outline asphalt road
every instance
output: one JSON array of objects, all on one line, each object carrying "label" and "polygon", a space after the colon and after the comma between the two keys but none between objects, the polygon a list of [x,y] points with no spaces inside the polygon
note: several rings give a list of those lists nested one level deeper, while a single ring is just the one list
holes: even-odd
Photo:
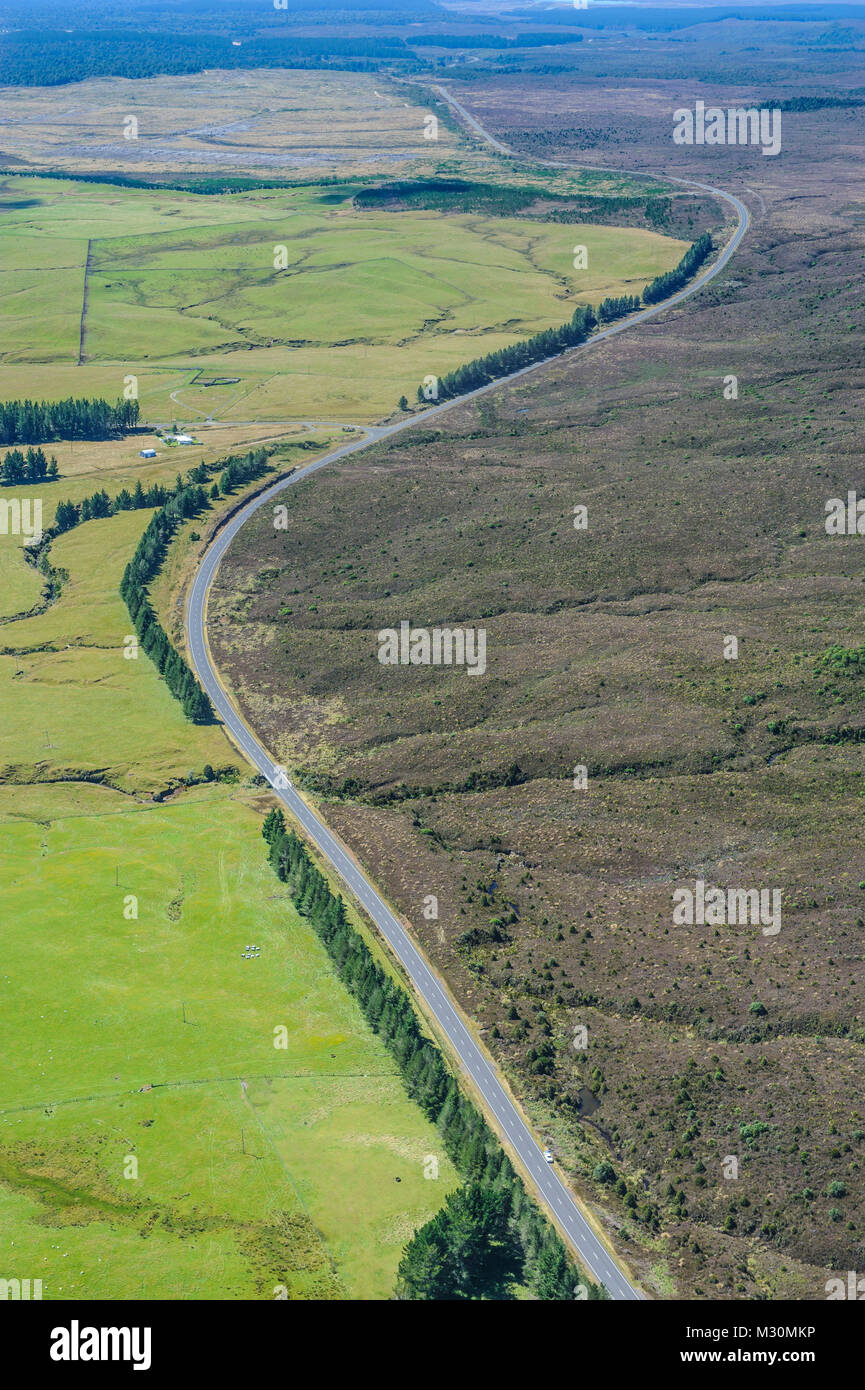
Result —
[{"label": "asphalt road", "polygon": [[[243,525],[256,512],[272,503],[279,495],[327,465],[433,417],[450,408],[539,369],[544,364],[535,364],[460,397],[388,425],[368,428],[362,437],[350,440],[287,479],[280,481],[256,496],[219,531],[207,551],[189,593],[186,620],[190,654],[195,671],[234,740],[253,765],[269,780],[276,794],[372,918],[440,1026],[463,1069],[478,1088],[501,1135],[529,1175],[541,1203],[553,1214],[583,1266],[618,1300],[642,1299],[594,1232],[555,1167],[544,1160],[542,1148],[499,1078],[496,1067],[470,1033],[449,993],[359,865],[300,796],[284,780],[272,759],[239,717],[212,664],[206,640],[207,596],[220,560]],[[596,343],[660,313],[699,290],[720,271],[734,253],[749,225],[749,212],[738,198],[708,185],[676,180],[717,196],[736,208],[738,228],[718,258],[687,286],[665,302],[647,308],[594,334],[586,343],[569,350],[568,354],[590,351]],[[492,137],[442,88],[437,89],[472,127],[502,153],[514,158],[513,152]]]}]

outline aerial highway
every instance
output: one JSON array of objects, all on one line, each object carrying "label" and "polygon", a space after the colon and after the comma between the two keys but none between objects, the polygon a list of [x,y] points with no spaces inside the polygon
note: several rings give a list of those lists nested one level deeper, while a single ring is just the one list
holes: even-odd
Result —
[{"label": "aerial highway", "polygon": [[[567,1239],[581,1266],[616,1299],[631,1300],[643,1298],[591,1225],[554,1165],[546,1161],[542,1147],[499,1075],[494,1062],[473,1035],[448,990],[415,943],[409,930],[390,908],[356,860],[297,791],[239,715],[213,663],[207,640],[207,599],[220,562],[237,534],[254,513],[271,505],[286,489],[308,480],[316,471],[480,395],[503,388],[507,383],[544,367],[540,362],[463,395],[388,424],[367,428],[294,474],[267,487],[236,512],[216,534],[207,549],[188,593],[185,626],[191,661],[218,714],[236,745],[272,786],[274,793],[369,915],[399,961],[450,1046],[455,1059],[482,1098],[487,1115],[529,1179],[537,1197]],[[735,209],[738,225],[718,257],[677,294],[597,332],[565,355],[591,351],[596,343],[663,312],[699,290],[721,271],[737,248],[749,225],[749,211],[737,197],[707,185],[681,179],[673,180],[717,196]],[[470,127],[511,159],[519,157],[487,133],[459,102],[440,87],[436,88]]]}]

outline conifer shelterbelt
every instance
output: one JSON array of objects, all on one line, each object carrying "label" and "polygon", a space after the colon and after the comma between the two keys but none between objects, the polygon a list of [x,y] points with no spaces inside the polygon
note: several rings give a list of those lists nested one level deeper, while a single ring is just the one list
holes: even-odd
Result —
[{"label": "conifer shelterbelt", "polygon": [[598,306],[597,317],[599,323],[607,323],[637,311],[642,307],[640,297],[636,295],[626,295],[619,297],[610,297],[602,301]]},{"label": "conifer shelterbelt", "polygon": [[[145,489],[139,479],[133,492],[125,489],[112,500],[104,489],[78,502],[62,501],[57,505],[53,527],[44,534],[47,542],[87,521],[110,517],[120,511],[157,507],[121,580],[120,592],[128,608],[141,646],[157,667],[173,696],[181,702],[185,716],[195,723],[211,723],[214,715],[210,700],[183,657],[176,651],[158,620],[147,594],[147,586],[156,576],[164,560],[169,542],[179,524],[208,508],[209,498],[203,483],[208,477],[208,469],[201,464],[184,479],[178,475],[174,491],[156,483]],[[255,452],[258,473],[267,466],[267,451],[261,450]],[[252,454],[240,459],[223,460],[226,470],[234,463],[250,465]]]},{"label": "conifer shelterbelt", "polygon": [[118,399],[114,405],[103,399],[69,398],[58,402],[13,400],[0,403],[0,445],[21,444],[35,444],[62,438],[68,440],[98,440],[112,438],[136,428],[139,418],[139,404],[137,400]]},{"label": "conifer shelterbelt", "polygon": [[643,300],[648,305],[660,302],[683,288],[712,252],[713,242],[710,233],[703,233],[692,245],[674,269],[659,276],[648,285],[643,292]]},{"label": "conifer shelterbelt", "polygon": [[[569,321],[557,329],[549,329],[465,364],[438,380],[438,397],[445,399],[456,397],[488,383],[553,356],[586,340],[597,321],[591,306],[579,306]],[[424,402],[428,399],[422,386],[418,386],[418,401]]]},{"label": "conifer shelterbelt", "polygon": [[83,522],[110,516],[120,511],[159,507],[164,505],[173,495],[171,490],[158,483],[144,489],[139,479],[132,493],[125,487],[112,501],[104,489],[84,498],[78,504],[70,500],[58,502],[56,509],[53,532],[58,535]]},{"label": "conifer shelterbelt", "polygon": [[[218,482],[214,483],[209,496],[213,501],[256,479],[272,467],[267,450],[261,447],[244,455],[231,456],[213,465],[199,465],[188,472],[185,482],[178,474],[174,489],[155,482],[145,489],[139,478],[132,493],[126,487],[112,500],[104,489],[82,499],[80,503],[61,501],[56,507],[53,534],[59,534],[80,523],[113,515],[119,511],[163,507],[172,502],[177,504],[174,510],[193,507],[198,510],[207,505],[208,496],[203,487],[215,469],[221,470]],[[196,510],[182,512],[184,517],[196,514]],[[54,477],[49,464],[47,476],[50,480]]]},{"label": "conifer shelterbelt", "polygon": [[29,447],[25,453],[18,449],[12,449],[6,453],[0,466],[0,486],[13,486],[35,482],[56,480],[59,474],[57,459],[52,455],[49,459],[41,448]]},{"label": "conifer shelterbelt", "polygon": [[406,1247],[398,1270],[396,1296],[404,1300],[451,1299],[509,1299],[517,1285],[541,1300],[607,1299],[605,1288],[581,1280],[562,1239],[529,1196],[496,1137],[477,1108],[461,1092],[438,1047],[422,1032],[408,993],[377,964],[360,934],[349,923],[342,897],[334,893],[299,838],[286,828],[283,811],[272,809],[261,827],[274,871],[287,886],[298,911],[310,921],[329,954],[339,977],[355,997],[372,1029],[379,1034],[399,1066],[409,1095],[436,1125],[445,1149],[464,1181],[437,1214],[418,1231]]},{"label": "conifer shelterbelt", "polygon": [[206,509],[209,504],[205,487],[195,483],[185,486],[179,483],[178,488],[151,519],[123,576],[119,592],[126,603],[142,648],[155,664],[171,692],[181,702],[185,716],[196,723],[210,723],[214,717],[211,702],[182,656],[174,648],[157,618],[147,593],[147,586],[159,572],[171,538],[180,522]]},{"label": "conifer shelterbelt", "polygon": [[[214,717],[211,702],[182,656],[176,651],[158,621],[147,594],[147,585],[155,578],[164,559],[170,539],[179,524],[207,509],[211,502],[260,477],[272,467],[267,448],[261,447],[244,455],[230,456],[213,465],[198,464],[183,479],[178,473],[174,490],[156,482],[145,489],[139,479],[132,493],[125,487],[113,500],[103,488],[77,503],[68,499],[57,504],[53,526],[44,533],[45,545],[83,522],[110,517],[120,511],[157,507],[122,578],[120,592],[131,615],[140,644],[159,670],[172,694],[181,702],[186,717],[197,723],[210,723]],[[29,466],[51,481],[56,475],[56,461],[46,461],[42,450],[28,449],[27,456],[21,455],[25,472]],[[209,494],[204,485],[215,470],[221,471]],[[7,479],[0,464],[0,483]],[[17,457],[12,463],[16,473],[19,465]]]},{"label": "conifer shelterbelt", "polygon": [[243,456],[233,456],[228,459],[218,481],[219,493],[226,495],[235,489],[257,479],[272,466],[268,461],[268,453],[266,448],[261,447]]}]

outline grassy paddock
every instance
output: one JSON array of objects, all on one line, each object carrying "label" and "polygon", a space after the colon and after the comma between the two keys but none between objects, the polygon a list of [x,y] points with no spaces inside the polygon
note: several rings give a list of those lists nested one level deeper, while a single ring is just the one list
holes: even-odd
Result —
[{"label": "grassy paddock", "polygon": [[[119,395],[129,374],[137,377],[143,417],[151,421],[314,417],[368,419],[386,413],[428,373],[443,375],[467,360],[564,321],[578,304],[636,291],[679,261],[686,243],[645,229],[458,213],[444,217],[432,210],[356,210],[351,200],[355,185],[313,186],[229,194],[200,195],[20,176],[7,178],[0,189],[3,224],[0,234],[0,391],[6,396]],[[90,249],[84,363],[77,365],[87,245]],[[588,268],[574,269],[574,247],[587,247]]]},{"label": "grassy paddock", "polygon": [[[105,788],[0,788],[0,812],[7,849],[7,928],[4,934],[3,1080],[0,1089],[0,1203],[5,1241],[52,1297],[169,1296],[174,1281],[198,1297],[268,1297],[274,1283],[287,1283],[294,1292],[386,1297],[406,1234],[433,1212],[454,1180],[435,1133],[406,1097],[395,1066],[349,996],[337,985],[316,935],[275,885],[258,843],[259,817],[247,798],[213,786],[178,802],[147,809]],[[425,1181],[422,1161],[429,1152],[440,1158],[440,1180]],[[217,1261],[201,1282],[192,1276],[212,1242]],[[138,1157],[138,1180],[124,1179],[124,1159]],[[137,898],[138,920],[123,917],[129,893]],[[274,1048],[274,1028],[286,1027],[286,1048]],[[259,959],[242,959],[250,941],[262,947]]]}]

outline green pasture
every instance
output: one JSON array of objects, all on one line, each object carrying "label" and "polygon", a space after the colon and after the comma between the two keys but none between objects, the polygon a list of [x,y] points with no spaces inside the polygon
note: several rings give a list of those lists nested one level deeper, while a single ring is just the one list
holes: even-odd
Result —
[{"label": "green pasture", "polygon": [[49,266],[37,269],[3,269],[0,273],[0,322],[3,360],[26,361],[78,360],[84,271],[82,266],[56,269]]},{"label": "green pasture", "polygon": [[[189,422],[210,414],[233,419],[289,418],[307,413],[322,418],[375,418],[389,412],[403,393],[413,400],[419,380],[429,373],[441,375],[469,359],[566,320],[578,304],[636,291],[679,261],[686,244],[643,229],[419,211],[354,211],[350,196],[330,188],[300,188],[208,196],[21,177],[6,179],[0,200],[10,205],[0,225],[0,388],[3,395],[120,394],[127,374],[137,375],[144,418],[164,422],[186,409]],[[85,260],[91,244],[84,365],[77,366]],[[240,376],[234,389],[191,385],[194,376]],[[576,246],[587,248],[588,268],[574,268]]]},{"label": "green pasture", "polygon": [[[203,425],[197,433],[201,441],[191,446],[173,446],[154,435],[144,433],[115,441],[59,441],[46,446],[46,453],[56,456],[60,472],[56,481],[44,480],[37,485],[0,489],[0,502],[38,498],[42,501],[44,529],[53,523],[58,503],[67,500],[78,502],[103,488],[112,499],[124,488],[132,492],[139,480],[145,488],[158,481],[172,487],[178,472],[185,473],[200,462],[215,463],[233,452],[242,453],[264,441],[272,441],[275,432],[263,426]],[[0,651],[7,646],[58,645],[56,608],[52,614],[11,630],[7,620],[38,605],[46,579],[26,559],[20,536],[0,534]],[[125,531],[123,517],[117,516],[118,527],[100,531],[100,523],[75,531],[57,541],[51,553],[53,563],[63,569],[66,554],[112,563],[114,542],[102,549],[106,536],[118,537],[119,550],[114,558],[120,574],[128,556],[126,547],[131,536],[137,542],[139,525],[145,526],[148,513],[124,514],[130,531]],[[319,439],[323,448],[329,436],[320,431],[283,428],[277,435],[288,445],[300,439]],[[279,469],[307,462],[309,456],[286,448],[274,462]],[[73,611],[79,623],[85,614],[77,590],[85,578],[75,577],[72,587],[77,596],[71,608],[60,608],[63,621]],[[98,589],[103,580],[95,579],[99,597],[114,611],[118,597]],[[154,460],[141,459],[139,450],[152,446],[158,454]]]},{"label": "green pasture", "polygon": [[[198,263],[191,263],[191,233],[182,238],[182,263],[176,264],[162,237],[140,237],[133,257],[126,242],[117,260],[110,241],[95,243],[88,315],[88,355],[115,359],[140,356],[145,338],[153,336],[149,357],[226,347],[238,341],[269,346],[335,345],[358,340],[373,344],[421,343],[426,352],[431,334],[460,331],[482,335],[506,324],[515,336],[558,324],[580,303],[639,287],[680,260],[685,244],[642,230],[547,223],[418,212],[385,215],[329,211],[315,224],[288,221],[276,237],[273,223],[246,225],[243,245],[227,248],[221,239],[211,248],[212,228],[200,228]],[[587,246],[588,269],[574,270],[574,246]],[[274,268],[274,246],[285,246],[286,269]]]},{"label": "green pasture", "polygon": [[148,658],[141,652],[136,660],[124,658],[124,638],[131,632],[131,621],[117,590],[123,571],[151,514],[143,509],[88,523],[59,538],[51,550],[52,563],[70,574],[59,598],[44,615],[4,624],[0,630],[0,768],[13,769],[13,777],[42,777],[99,773],[117,787],[154,790],[165,785],[172,775],[228,761],[229,745],[217,727],[190,725]]},{"label": "green pasture", "polygon": [[[20,538],[7,535],[0,535],[0,620],[29,610],[39,602],[44,585],[44,580],[37,570],[25,560]],[[0,628],[0,647],[3,642],[3,634]]]},{"label": "green pasture", "polygon": [[[148,808],[104,787],[0,788],[5,851],[1,1037],[4,1066],[0,1089],[0,1194],[2,1267],[44,1278],[46,1297],[167,1297],[269,1297],[280,1282],[294,1293],[387,1297],[403,1244],[416,1224],[429,1218],[455,1180],[434,1130],[407,1099],[395,1065],[334,976],[324,950],[265,863],[257,816],[239,794],[222,785],[197,789],[181,801]],[[441,1164],[437,1182],[424,1178],[424,1159],[433,1153]],[[123,1176],[128,1155],[138,1158],[138,1178]],[[259,958],[242,958],[249,944],[261,947]]]}]

